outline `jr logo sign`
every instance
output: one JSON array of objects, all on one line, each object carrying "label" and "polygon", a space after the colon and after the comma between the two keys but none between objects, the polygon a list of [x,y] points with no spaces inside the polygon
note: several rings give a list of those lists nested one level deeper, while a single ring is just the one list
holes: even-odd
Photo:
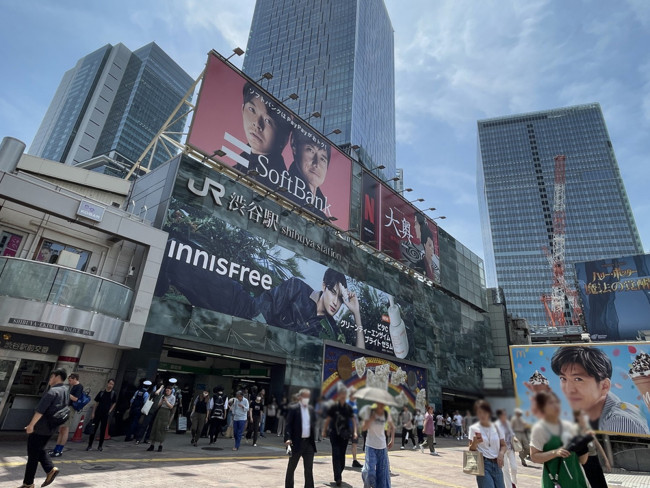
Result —
[{"label": "jr logo sign", "polygon": [[194,178],[190,178],[187,185],[190,192],[198,196],[204,197],[208,195],[208,192],[210,192],[214,201],[217,206],[222,206],[221,197],[225,196],[225,187],[219,183],[209,178],[205,178],[203,186],[199,191],[196,187]]}]

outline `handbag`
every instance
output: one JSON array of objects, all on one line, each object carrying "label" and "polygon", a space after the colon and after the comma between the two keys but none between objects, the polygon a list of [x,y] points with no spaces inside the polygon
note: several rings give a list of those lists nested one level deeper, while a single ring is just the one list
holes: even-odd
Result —
[{"label": "handbag", "polygon": [[85,425],[83,433],[87,435],[93,435],[95,432],[95,425],[92,420],[85,424]]},{"label": "handbag", "polygon": [[594,440],[594,436],[591,434],[587,434],[583,435],[578,435],[572,438],[566,448],[566,450],[570,452],[575,452],[579,457],[589,452],[589,444]]},{"label": "handbag", "polygon": [[463,473],[476,476],[485,476],[484,459],[482,453],[478,451],[474,451],[465,450],[463,453]]},{"label": "handbag", "polygon": [[519,452],[523,451],[523,445],[519,439],[515,436],[513,436],[512,441],[512,445],[513,449],[515,452]]},{"label": "handbag", "polygon": [[141,409],[141,413],[145,415],[148,415],[154,403],[152,399],[148,399],[144,404],[142,408]]}]

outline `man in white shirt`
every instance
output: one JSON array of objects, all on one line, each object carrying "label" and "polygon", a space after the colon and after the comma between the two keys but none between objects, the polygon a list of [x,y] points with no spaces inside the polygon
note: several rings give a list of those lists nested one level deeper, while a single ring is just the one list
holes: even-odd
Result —
[{"label": "man in white shirt", "polygon": [[454,434],[457,440],[462,440],[462,430],[463,418],[460,414],[458,410],[456,410],[453,419],[453,425],[455,430]]},{"label": "man in white shirt", "polygon": [[242,390],[236,392],[236,396],[232,404],[233,420],[233,433],[235,440],[235,446],[232,451],[236,451],[239,449],[249,411],[249,402],[244,396]]},{"label": "man in white shirt", "polygon": [[289,406],[288,411],[285,429],[285,444],[291,447],[291,455],[288,465],[285,480],[285,488],[294,488],[294,474],[301,457],[303,458],[305,483],[303,488],[314,488],[313,469],[313,461],[316,450],[316,416],[313,407],[309,405],[310,393],[309,389],[301,389],[299,392],[299,401]]}]

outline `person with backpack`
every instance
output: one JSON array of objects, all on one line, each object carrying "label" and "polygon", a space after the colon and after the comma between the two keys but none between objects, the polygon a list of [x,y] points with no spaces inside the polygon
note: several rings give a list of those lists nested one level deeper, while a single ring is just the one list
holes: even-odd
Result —
[{"label": "person with backpack", "polygon": [[84,392],[83,387],[80,383],[78,374],[73,373],[68,376],[68,382],[70,387],[69,392],[69,404],[71,408],[70,417],[68,422],[60,426],[57,441],[56,447],[47,453],[53,457],[61,457],[65,444],[67,443],[70,431],[74,432],[80,421],[81,410],[89,403],[90,399]]},{"label": "person with backpack", "polygon": [[209,408],[210,400],[209,392],[206,390],[199,395],[195,399],[190,416],[191,419],[192,445],[196,447],[204,426],[208,420],[208,416],[211,411]]},{"label": "person with backpack", "polygon": [[64,383],[67,377],[67,372],[63,369],[54,369],[50,375],[48,383],[49,388],[44,394],[36,407],[35,412],[30,422],[25,428],[27,435],[27,451],[28,455],[22,488],[34,488],[34,479],[39,461],[46,474],[46,479],[41,486],[45,487],[51,484],[58,474],[59,469],[54,466],[45,448],[46,444],[58,427],[68,421],[70,414],[69,395]]},{"label": "person with backpack", "polygon": [[322,436],[326,437],[329,429],[329,437],[332,448],[332,459],[334,479],[336,486],[342,486],[342,475],[345,465],[345,456],[348,444],[351,438],[354,439],[358,438],[358,425],[351,406],[347,402],[347,389],[344,383],[340,382],[337,386],[336,401],[327,411],[327,417],[324,422]]},{"label": "person with backpack", "polygon": [[224,394],[224,390],[223,386],[219,385],[213,388],[213,395],[209,402],[208,406],[209,416],[208,414],[209,432],[209,444],[211,445],[215,443],[222,432],[223,428],[226,424],[227,413],[229,402],[228,397]]},{"label": "person with backpack", "polygon": [[86,451],[92,450],[92,445],[99,428],[99,444],[97,448],[98,451],[103,451],[103,445],[105,437],[105,433],[108,425],[109,417],[114,410],[117,404],[117,395],[114,390],[115,380],[111,378],[108,381],[105,389],[97,394],[95,398],[91,418],[94,428],[93,432],[89,437],[88,445]]},{"label": "person with backpack", "polygon": [[148,380],[142,382],[141,386],[134,394],[130,401],[128,427],[124,442],[128,442],[132,441],[138,430],[140,425],[140,419],[142,415],[142,408],[149,398],[149,388],[152,384],[152,382]]}]

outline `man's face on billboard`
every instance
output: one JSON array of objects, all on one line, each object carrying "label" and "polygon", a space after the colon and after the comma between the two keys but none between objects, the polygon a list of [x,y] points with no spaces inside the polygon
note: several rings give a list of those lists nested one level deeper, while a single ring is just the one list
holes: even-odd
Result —
[{"label": "man's face on billboard", "polygon": [[325,311],[328,315],[333,316],[338,312],[343,302],[340,283],[335,285],[334,287],[323,284],[323,291],[322,296],[323,304]]},{"label": "man's face on billboard", "polygon": [[589,375],[585,369],[580,364],[568,364],[561,370],[560,379],[561,389],[571,406],[572,410],[588,411],[601,402],[610,390],[610,380],[606,379],[598,383],[595,377]]},{"label": "man's face on billboard", "polygon": [[435,248],[433,240],[434,239],[428,238],[424,245],[425,257],[426,261],[430,263],[432,263],[435,252]]},{"label": "man's face on billboard", "polygon": [[324,183],[327,173],[329,161],[326,149],[313,143],[307,143],[294,146],[294,157],[302,173],[313,192]]},{"label": "man's face on billboard", "polygon": [[254,97],[243,105],[243,124],[247,140],[254,154],[267,155],[272,152],[276,144],[277,133],[278,129],[276,121],[270,115],[267,107],[260,98]]}]

